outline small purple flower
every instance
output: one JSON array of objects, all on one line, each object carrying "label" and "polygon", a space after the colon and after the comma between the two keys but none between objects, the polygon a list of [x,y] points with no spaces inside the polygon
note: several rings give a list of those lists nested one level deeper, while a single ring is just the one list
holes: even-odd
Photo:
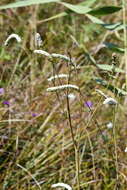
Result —
[{"label": "small purple flower", "polygon": [[4,106],[5,105],[8,105],[9,107],[10,103],[9,101],[3,101]]},{"label": "small purple flower", "polygon": [[38,114],[36,113],[32,113],[33,118],[34,117],[38,116]]},{"label": "small purple flower", "polygon": [[91,108],[93,105],[94,104],[90,101],[86,101],[84,104],[86,107]]},{"label": "small purple flower", "polygon": [[5,91],[4,92],[4,88],[0,88],[0,95],[3,95]]}]

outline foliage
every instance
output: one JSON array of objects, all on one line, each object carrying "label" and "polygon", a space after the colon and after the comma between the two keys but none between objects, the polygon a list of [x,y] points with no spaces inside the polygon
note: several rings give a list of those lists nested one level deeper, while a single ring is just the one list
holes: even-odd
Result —
[{"label": "foliage", "polygon": [[[77,190],[93,189],[104,190],[118,189],[125,190],[127,185],[126,178],[126,166],[127,162],[126,155],[126,130],[126,90],[124,60],[124,55],[126,54],[125,37],[126,24],[122,16],[123,8],[118,0],[112,2],[103,0],[87,0],[83,1],[65,0],[27,0],[11,2],[5,0],[0,5],[1,13],[0,17],[1,27],[0,40],[1,44],[0,53],[0,136],[0,189],[7,190],[15,189],[22,190],[50,189],[59,185]],[[17,34],[21,38],[11,38],[6,45],[6,40],[10,34]],[[110,105],[103,103],[108,99],[113,100],[119,104],[114,105]],[[42,40],[41,43],[37,43],[41,35]],[[39,38],[35,39],[36,33],[38,33]]]}]

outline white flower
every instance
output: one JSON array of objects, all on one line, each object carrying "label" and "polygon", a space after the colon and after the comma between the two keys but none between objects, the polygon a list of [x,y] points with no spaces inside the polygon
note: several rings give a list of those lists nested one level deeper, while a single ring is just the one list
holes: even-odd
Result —
[{"label": "white flower", "polygon": [[41,50],[34,50],[34,54],[35,53],[47,56],[47,57],[51,57],[51,56],[48,52]]},{"label": "white flower", "polygon": [[54,53],[52,53],[51,56],[55,58],[59,58],[63,59],[67,61],[70,61],[70,58],[65,55],[58,54]]},{"label": "white flower", "polygon": [[124,151],[125,152],[127,152],[127,146]]},{"label": "white flower", "polygon": [[39,33],[36,33],[35,36],[35,46],[38,47],[36,46],[40,47],[42,45],[42,41],[41,37]]},{"label": "white flower", "polygon": [[63,85],[51,87],[46,90],[50,92],[51,91],[53,91],[62,90],[68,88],[72,88],[78,90],[79,90],[79,87],[75,85],[70,84],[64,85]]},{"label": "white flower", "polygon": [[70,93],[69,95],[68,93],[68,98],[72,100],[75,100],[76,96],[72,93]]},{"label": "white flower", "polygon": [[61,183],[56,183],[58,184],[54,184],[50,187],[56,188],[54,187],[63,187],[67,189],[68,190],[72,190],[71,186],[67,185],[69,184]]},{"label": "white flower", "polygon": [[110,121],[107,125],[108,130],[109,129],[113,128],[113,123],[111,122]]},{"label": "white flower", "polygon": [[48,81],[51,81],[55,79],[62,78],[68,78],[68,75],[66,74],[60,74],[58,75],[53,76],[49,78],[48,77]]},{"label": "white flower", "polygon": [[15,34],[10,34],[12,35],[9,35],[4,44],[5,46],[8,45],[9,40],[13,38],[15,38],[17,41],[18,42],[20,43],[21,41],[21,39],[19,35]]},{"label": "white flower", "polygon": [[70,61],[70,58],[65,55],[58,54],[54,53],[50,54],[48,52],[41,50],[34,50],[34,53],[42,54],[43,55],[54,58],[58,58],[68,61]]},{"label": "white flower", "polygon": [[103,103],[103,104],[116,105],[118,102],[114,99],[110,97],[106,98]]}]

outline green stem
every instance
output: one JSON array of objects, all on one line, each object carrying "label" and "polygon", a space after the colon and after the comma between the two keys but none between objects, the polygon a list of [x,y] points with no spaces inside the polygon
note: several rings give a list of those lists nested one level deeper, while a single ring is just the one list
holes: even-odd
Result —
[{"label": "green stem", "polygon": [[115,156],[115,160],[116,174],[116,186],[117,188],[119,178],[118,173],[119,172],[118,167],[118,162],[117,147],[117,136],[116,121],[116,112],[117,106],[115,106],[113,112],[113,136],[114,142]]},{"label": "green stem", "polygon": [[127,35],[126,22],[126,4],[125,0],[122,0],[123,14],[123,18],[124,32],[124,47],[125,51],[124,55],[125,63],[125,73],[126,87],[126,91],[127,89]]},{"label": "green stem", "polygon": [[71,119],[70,108],[69,100],[68,95],[68,90],[67,92],[67,108],[68,116],[69,124],[71,132],[71,135],[74,147],[75,153],[75,157],[76,171],[77,186],[77,189],[80,190],[80,186],[79,171],[79,152],[78,148],[77,143],[75,140],[74,135],[72,123]]}]

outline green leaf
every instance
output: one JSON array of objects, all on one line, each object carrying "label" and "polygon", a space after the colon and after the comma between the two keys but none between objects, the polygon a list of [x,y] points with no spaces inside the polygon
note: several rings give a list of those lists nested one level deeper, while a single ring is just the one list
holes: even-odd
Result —
[{"label": "green leaf", "polygon": [[[123,30],[125,26],[121,23],[119,21],[118,23],[108,24],[103,24],[103,27],[109,30],[113,30],[118,31],[119,30]],[[127,24],[126,27],[127,29]]]},{"label": "green leaf", "polygon": [[74,5],[67,3],[62,2],[61,4],[63,5],[72,11],[79,14],[83,14],[87,13],[93,9],[88,8],[90,7],[78,5]]},{"label": "green leaf", "polygon": [[127,92],[117,87],[113,86],[113,85],[108,83],[107,81],[100,78],[95,77],[94,80],[99,84],[111,91],[115,94],[120,96],[124,96],[127,95]]},{"label": "green leaf", "polygon": [[94,10],[91,10],[89,13],[89,14],[97,16],[98,14],[98,16],[101,15],[106,15],[114,13],[119,11],[119,9],[120,11],[122,7],[111,6],[107,6],[105,7],[98,8]]},{"label": "green leaf", "polygon": [[105,23],[101,20],[96,17],[92,16],[93,15],[86,14],[86,15],[93,23],[98,24],[104,25]]},{"label": "green leaf", "polygon": [[92,64],[96,65],[96,61],[95,61],[94,57],[87,52],[83,55],[86,57],[87,57],[87,58]]},{"label": "green leaf", "polygon": [[80,3],[79,4],[79,5],[84,6],[90,7],[91,6],[97,1],[95,0],[86,0]]},{"label": "green leaf", "polygon": [[109,30],[115,30],[120,27],[121,27],[122,23],[118,22],[120,23],[107,24],[103,24],[104,28],[108,29]]},{"label": "green leaf", "polygon": [[51,17],[47,18],[43,20],[38,21],[38,24],[49,21],[62,17],[69,15],[65,12],[61,12],[61,13],[55,15]]},{"label": "green leaf", "polygon": [[124,53],[124,49],[117,46],[116,44],[106,42],[104,43],[105,47],[107,47],[109,49],[114,51],[115,52]]},{"label": "green leaf", "polygon": [[21,0],[20,1],[13,3],[12,3],[5,5],[0,6],[0,9],[15,8],[27,6],[38,4],[41,4],[55,2],[59,2],[62,0],[25,0],[21,1]]},{"label": "green leaf", "polygon": [[113,65],[103,64],[97,64],[97,67],[100,69],[107,71],[112,71],[120,73],[124,73],[124,70],[121,69],[117,67],[113,68],[115,67]]}]

